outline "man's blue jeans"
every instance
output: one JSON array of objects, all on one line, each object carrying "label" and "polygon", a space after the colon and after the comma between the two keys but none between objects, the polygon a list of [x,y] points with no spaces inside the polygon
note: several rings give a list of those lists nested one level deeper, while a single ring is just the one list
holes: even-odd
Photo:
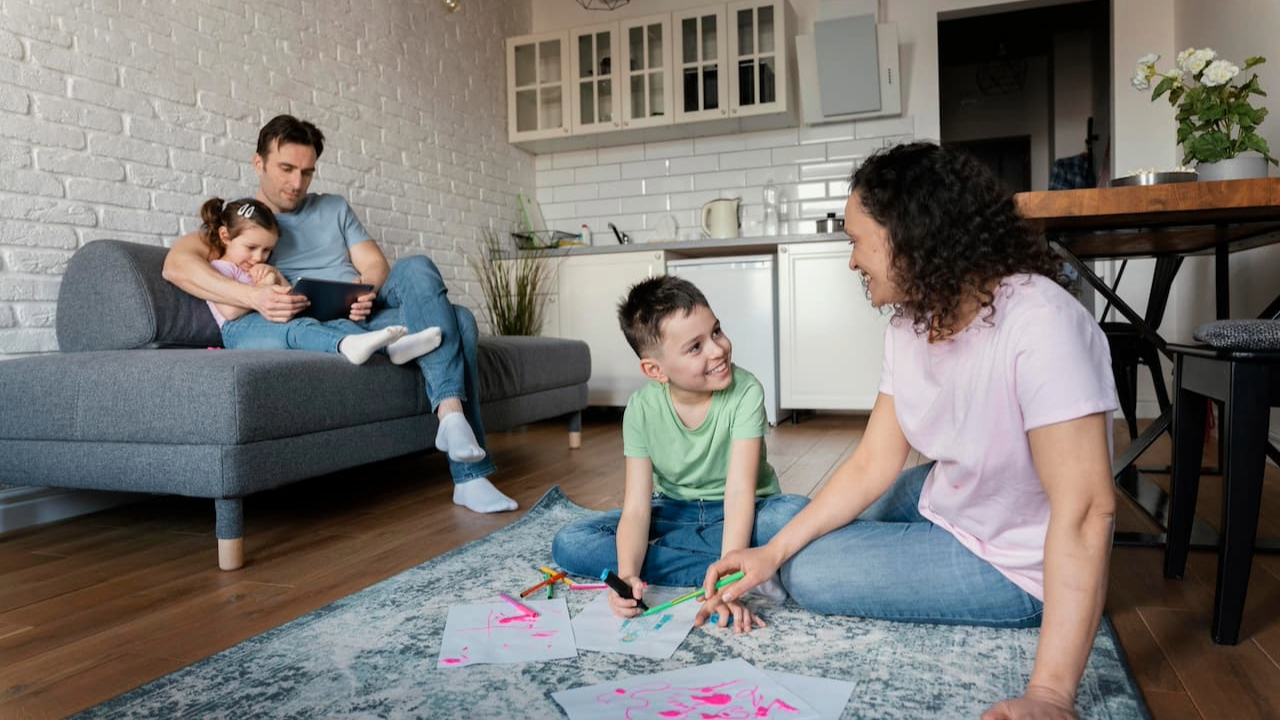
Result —
[{"label": "man's blue jeans", "polygon": [[221,328],[223,346],[229,349],[262,350],[293,349],[337,353],[340,341],[349,335],[368,331],[359,324],[345,319],[321,322],[313,318],[301,317],[282,323],[269,321],[256,312],[250,312],[236,319],[227,321]]},{"label": "man's blue jeans", "polygon": [[853,522],[811,542],[782,566],[781,579],[792,598],[805,608],[816,613],[848,615],[904,622],[971,625],[1012,628],[1040,626],[1043,604],[956,541],[950,533],[928,521],[918,511],[919,496],[932,463],[905,470],[888,492]]},{"label": "man's blue jeans", "polygon": [[[703,584],[708,566],[721,557],[724,525],[723,501],[683,501],[655,496],[652,502],[648,545],[640,575],[648,583],[667,586],[695,586]],[[573,575],[599,577],[604,569],[617,570],[617,530],[622,511],[618,509],[578,520],[563,527],[553,539],[552,556],[558,566]],[[807,503],[807,499],[797,495],[777,495],[756,500],[754,524],[750,544],[756,546],[766,543]]]},{"label": "man's blue jeans", "polygon": [[[467,308],[450,304],[446,286],[436,264],[425,256],[413,255],[397,260],[376,299],[373,313],[365,324],[372,331],[395,325],[405,325],[412,334],[433,326],[439,326],[442,333],[441,346],[415,360],[425,380],[426,394],[433,413],[442,400],[453,398],[461,400],[465,416],[481,448],[487,448],[480,412],[477,354],[478,330],[474,315]],[[491,457],[487,454],[483,460],[473,463],[449,462],[451,476],[456,484],[490,475],[496,470]]]}]

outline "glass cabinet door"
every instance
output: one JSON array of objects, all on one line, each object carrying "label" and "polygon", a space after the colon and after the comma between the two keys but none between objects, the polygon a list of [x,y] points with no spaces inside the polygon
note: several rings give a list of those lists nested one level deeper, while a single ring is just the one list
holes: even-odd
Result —
[{"label": "glass cabinet door", "polygon": [[620,101],[615,80],[618,74],[613,61],[618,55],[618,24],[612,23],[596,26],[571,29],[570,36],[573,58],[571,70],[575,109],[572,126],[575,134],[615,129],[621,127]]},{"label": "glass cabinet door", "polygon": [[673,122],[671,82],[670,15],[652,17],[635,19],[620,23],[620,39],[622,43],[622,63],[620,76],[622,103],[622,126],[628,128],[668,125]]},{"label": "glass cabinet door", "polygon": [[570,99],[566,89],[565,57],[566,33],[560,32],[511,38],[507,41],[509,140],[516,141],[563,136],[570,132],[569,112]]},{"label": "glass cabinet door", "polygon": [[730,101],[732,115],[750,115],[786,111],[787,79],[785,45],[785,1],[765,2],[749,0],[730,4],[728,8],[729,33]]},{"label": "glass cabinet door", "polygon": [[677,38],[674,67],[677,79],[675,106],[675,122],[720,118],[727,115],[728,81],[724,71],[727,55],[725,44],[725,10],[722,6],[677,12],[672,14],[673,31]]}]

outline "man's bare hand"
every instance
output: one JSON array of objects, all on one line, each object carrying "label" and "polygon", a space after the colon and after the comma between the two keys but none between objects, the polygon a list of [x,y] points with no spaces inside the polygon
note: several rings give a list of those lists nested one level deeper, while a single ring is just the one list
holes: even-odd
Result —
[{"label": "man's bare hand", "polygon": [[253,308],[263,317],[272,322],[287,322],[293,318],[310,304],[306,297],[291,293],[291,288],[287,285],[272,285],[253,288],[251,298]]},{"label": "man's bare hand", "polygon": [[372,312],[373,302],[377,295],[376,291],[359,296],[352,305],[349,317],[351,321],[362,322],[368,319]]}]

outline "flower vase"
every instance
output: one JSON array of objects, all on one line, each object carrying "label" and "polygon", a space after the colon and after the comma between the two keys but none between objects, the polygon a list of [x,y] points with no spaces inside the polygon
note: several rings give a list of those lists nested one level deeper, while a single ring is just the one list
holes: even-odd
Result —
[{"label": "flower vase", "polygon": [[1245,153],[1221,161],[1205,163],[1199,163],[1195,166],[1198,180],[1203,181],[1235,180],[1242,179],[1264,178],[1268,177],[1268,163],[1265,157],[1256,153]]}]

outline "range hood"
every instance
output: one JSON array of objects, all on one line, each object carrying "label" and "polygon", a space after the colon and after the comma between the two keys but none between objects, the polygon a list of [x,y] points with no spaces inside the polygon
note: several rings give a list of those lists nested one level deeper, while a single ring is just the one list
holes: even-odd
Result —
[{"label": "range hood", "polygon": [[878,23],[874,13],[845,15],[819,12],[812,34],[796,36],[796,48],[802,116],[806,125],[898,115],[902,113],[897,26],[893,23]]}]

